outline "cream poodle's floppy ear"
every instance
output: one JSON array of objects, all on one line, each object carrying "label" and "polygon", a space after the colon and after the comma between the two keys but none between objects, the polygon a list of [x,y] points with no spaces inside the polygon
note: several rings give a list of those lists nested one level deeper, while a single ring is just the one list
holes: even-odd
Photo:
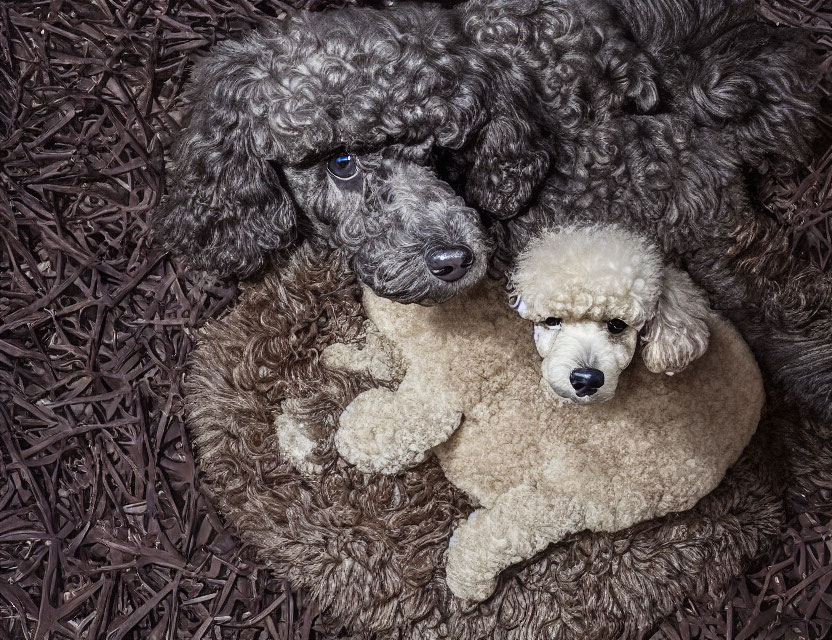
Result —
[{"label": "cream poodle's floppy ear", "polygon": [[709,331],[707,320],[711,312],[706,294],[694,284],[688,275],[682,271],[673,267],[666,267],[664,271],[663,289],[654,314],[646,323],[642,331],[643,346],[642,357],[649,370],[656,373],[664,372],[670,374],[682,371],[706,351],[709,340]]}]

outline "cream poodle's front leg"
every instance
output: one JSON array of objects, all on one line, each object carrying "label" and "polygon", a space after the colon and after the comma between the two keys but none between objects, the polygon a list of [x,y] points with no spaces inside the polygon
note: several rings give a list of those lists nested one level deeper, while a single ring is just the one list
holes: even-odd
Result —
[{"label": "cream poodle's front leg", "polygon": [[374,388],[358,395],[347,407],[340,417],[340,425],[335,437],[336,448],[343,458],[364,472],[393,474],[423,461],[430,450],[450,437],[461,422],[462,414],[453,398],[441,389],[429,394],[423,377],[408,373],[396,391],[382,388]]},{"label": "cream poodle's front leg", "polygon": [[[323,363],[329,367],[356,373],[368,373],[376,380],[382,382],[392,382],[400,379],[405,375],[402,359],[395,346],[380,333],[372,322],[366,320],[364,328],[366,338],[364,346],[353,343],[335,343],[327,347],[322,354]],[[320,444],[320,430],[305,417],[304,406],[307,400],[300,398],[285,401],[281,412],[275,419],[275,425],[278,437],[278,448],[284,459],[291,463],[299,471],[312,474],[320,474],[324,469],[314,462],[314,452]]]},{"label": "cream poodle's front leg", "polygon": [[366,346],[360,349],[356,345],[336,344],[324,350],[324,361],[329,367],[358,372],[368,372],[376,380],[386,382],[401,380],[398,389],[374,388],[360,394],[346,407],[339,420],[339,428],[335,436],[335,444],[340,456],[363,472],[393,474],[423,461],[430,449],[447,440],[460,424],[462,414],[454,394],[438,381],[432,383],[430,371],[414,370],[406,372],[404,364],[395,346],[368,321],[366,328]]},{"label": "cream poodle's front leg", "polygon": [[466,600],[483,601],[493,593],[500,572],[507,567],[530,558],[550,544],[586,528],[586,505],[575,497],[560,495],[542,496],[534,487],[522,486],[513,488],[501,496],[492,508],[476,510],[468,520],[457,527],[449,545],[446,567],[446,582],[456,596]]}]

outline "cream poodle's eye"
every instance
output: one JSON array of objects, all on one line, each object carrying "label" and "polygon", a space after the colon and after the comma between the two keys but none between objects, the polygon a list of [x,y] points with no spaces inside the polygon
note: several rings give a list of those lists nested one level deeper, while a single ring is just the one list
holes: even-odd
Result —
[{"label": "cream poodle's eye", "polygon": [[607,326],[610,333],[615,334],[619,334],[625,330],[629,325],[622,320],[617,318],[615,318],[608,321]]},{"label": "cream poodle's eye", "polygon": [[348,180],[352,178],[358,173],[359,167],[356,157],[348,153],[338,153],[329,159],[327,163],[327,171],[335,178],[341,180]]},{"label": "cream poodle's eye", "polygon": [[562,321],[561,318],[553,317],[547,317],[542,323],[547,327],[552,328],[560,326]]}]

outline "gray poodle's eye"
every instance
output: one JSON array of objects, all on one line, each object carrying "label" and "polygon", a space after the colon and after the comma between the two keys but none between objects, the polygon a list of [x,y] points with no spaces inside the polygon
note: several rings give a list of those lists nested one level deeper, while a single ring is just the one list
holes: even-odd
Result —
[{"label": "gray poodle's eye", "polygon": [[327,163],[327,171],[335,178],[341,180],[348,180],[352,178],[358,173],[359,167],[356,158],[352,154],[346,153],[338,153],[329,159]]},{"label": "gray poodle's eye", "polygon": [[613,318],[607,322],[607,327],[610,333],[615,334],[619,334],[625,330],[629,325],[622,320],[617,318]]},{"label": "gray poodle's eye", "polygon": [[544,325],[550,328],[560,326],[562,321],[561,318],[553,317],[547,317],[543,322]]}]

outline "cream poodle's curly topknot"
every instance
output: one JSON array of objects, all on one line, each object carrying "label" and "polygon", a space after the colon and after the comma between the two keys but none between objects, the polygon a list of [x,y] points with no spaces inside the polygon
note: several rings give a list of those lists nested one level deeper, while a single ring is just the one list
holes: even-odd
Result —
[{"label": "cream poodle's curly topknot", "polygon": [[662,290],[663,266],[658,249],[644,237],[618,226],[595,225],[587,227],[570,227],[547,230],[536,237],[518,257],[510,282],[513,293],[525,303],[525,317],[536,322],[553,315],[563,318],[584,318],[599,321],[617,317],[634,326],[641,326],[653,313]]}]

